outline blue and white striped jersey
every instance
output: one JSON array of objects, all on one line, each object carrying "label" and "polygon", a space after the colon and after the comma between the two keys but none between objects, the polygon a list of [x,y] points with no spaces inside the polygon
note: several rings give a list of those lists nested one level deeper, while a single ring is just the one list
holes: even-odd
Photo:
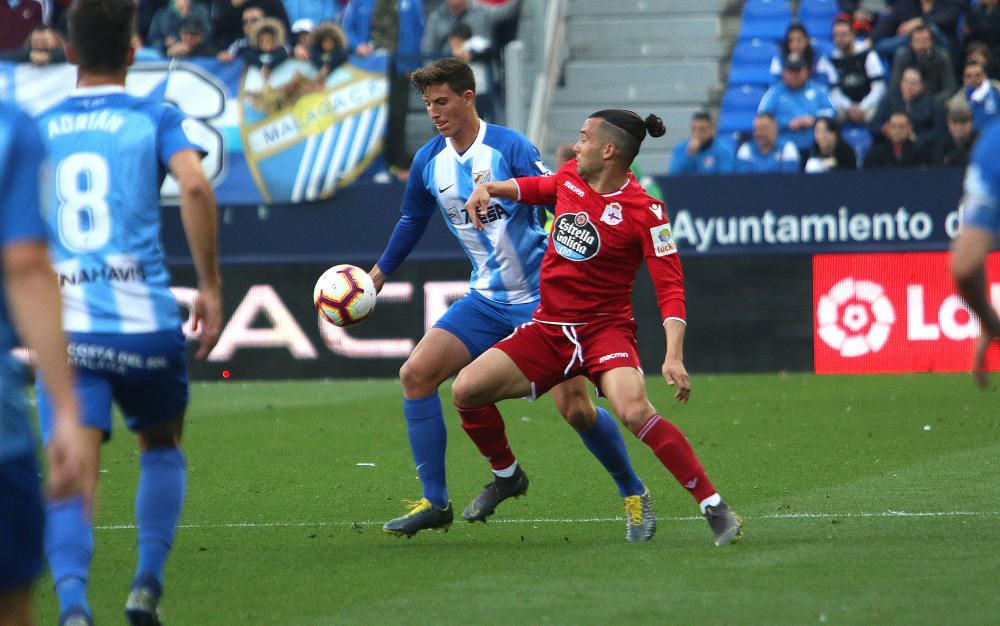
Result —
[{"label": "blue and white striped jersey", "polygon": [[963,225],[981,228],[1000,237],[1000,119],[988,125],[977,141],[971,156],[964,182],[964,204]]},{"label": "blue and white striped jersey", "polygon": [[47,146],[51,163],[51,178],[42,206],[52,244],[52,253],[64,301],[64,326],[67,331],[101,333],[147,333],[179,327],[178,305],[169,290],[169,277],[160,241],[159,193],[171,156],[184,149],[202,150],[184,133],[185,117],[176,109],[163,103],[126,94],[120,86],[78,88],[65,100],[38,117],[38,127]]},{"label": "blue and white striped jersey", "polygon": [[[24,241],[45,242],[45,229],[39,210],[39,175],[44,156],[43,147],[30,118],[10,104],[0,102],[0,249]],[[2,272],[0,272],[0,461],[33,452],[35,445],[34,435],[29,423],[23,390],[26,381],[23,368],[9,355],[17,340],[7,309]]]},{"label": "blue and white striped jersey", "polygon": [[438,136],[423,146],[415,156],[401,210],[405,217],[425,218],[438,208],[472,264],[470,287],[488,299],[505,304],[520,304],[539,300],[539,270],[546,246],[547,234],[539,223],[534,207],[509,200],[496,199],[487,214],[484,231],[476,231],[463,207],[475,186],[491,181],[549,173],[534,145],[521,134],[507,128],[481,122],[478,136],[468,150],[459,155],[448,138]]}]

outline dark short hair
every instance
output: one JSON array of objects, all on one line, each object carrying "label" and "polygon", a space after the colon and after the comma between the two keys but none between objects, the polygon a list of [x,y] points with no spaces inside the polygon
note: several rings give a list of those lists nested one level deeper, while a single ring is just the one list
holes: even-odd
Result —
[{"label": "dark short hair", "polygon": [[641,144],[647,133],[656,138],[666,133],[666,128],[661,118],[653,114],[649,115],[644,119],[633,111],[622,109],[605,109],[592,114],[588,117],[602,120],[600,131],[617,147],[620,154],[622,163],[627,166],[632,163],[639,151]]},{"label": "dark short hair", "polygon": [[456,58],[450,57],[437,60],[413,72],[411,82],[422,95],[429,86],[445,84],[455,93],[460,94],[470,90],[475,93],[476,89],[475,78],[469,65]]},{"label": "dark short hair", "polygon": [[925,32],[933,38],[933,34],[930,28],[927,23],[923,21],[920,23],[910,31],[910,41],[916,33],[921,32]]},{"label": "dark short hair", "polygon": [[702,110],[698,110],[693,113],[691,117],[692,121],[698,120],[707,122],[712,124],[712,119],[710,114],[706,111]]},{"label": "dark short hair", "polygon": [[134,29],[136,6],[134,0],[74,0],[68,15],[69,42],[80,68],[88,72],[121,72],[127,68],[127,57]]}]

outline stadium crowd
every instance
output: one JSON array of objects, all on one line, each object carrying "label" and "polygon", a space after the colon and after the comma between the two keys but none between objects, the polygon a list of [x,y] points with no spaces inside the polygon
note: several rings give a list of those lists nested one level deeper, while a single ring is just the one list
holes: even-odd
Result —
[{"label": "stadium crowd", "polygon": [[[837,169],[965,165],[981,129],[1000,114],[1000,10],[997,0],[886,0],[882,2],[800,0],[799,17],[806,19],[821,5],[838,11],[821,20],[791,21],[767,64],[768,85],[745,123],[725,123],[729,111],[724,98],[722,112],[724,132],[718,132],[707,112],[698,112],[692,117],[690,138],[675,146],[670,173],[797,172],[817,173]],[[753,75],[733,70],[730,76],[728,89],[753,94],[754,84],[744,84],[743,77]],[[766,49],[772,42],[759,40],[756,29],[743,29],[755,37],[745,44]],[[743,25],[754,11],[755,0],[747,0]]]}]

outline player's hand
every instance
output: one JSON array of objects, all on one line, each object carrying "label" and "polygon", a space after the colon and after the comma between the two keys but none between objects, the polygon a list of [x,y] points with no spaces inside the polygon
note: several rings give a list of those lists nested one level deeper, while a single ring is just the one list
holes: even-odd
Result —
[{"label": "player's hand", "polygon": [[685,403],[689,400],[691,392],[691,386],[689,377],[683,364],[680,360],[671,358],[666,358],[662,367],[662,373],[668,385],[676,388],[674,399],[680,402]]},{"label": "player's hand", "polygon": [[192,315],[192,330],[196,332],[200,330],[199,347],[195,357],[201,360],[206,358],[219,339],[222,327],[222,301],[220,288],[200,288],[195,300]]},{"label": "player's hand", "polygon": [[478,230],[483,230],[484,226],[482,219],[485,215],[491,200],[491,196],[483,184],[474,190],[464,205],[465,209],[468,214],[473,225]]},{"label": "player's hand", "polygon": [[94,491],[93,478],[97,473],[94,469],[98,463],[96,450],[92,450],[84,437],[83,431],[74,415],[72,419],[61,417],[55,421],[56,425],[46,449],[49,465],[49,484],[50,498],[61,499],[76,495],[83,495],[89,507]]},{"label": "player's hand", "polygon": [[383,288],[387,278],[376,263],[368,273],[374,284],[376,290],[376,294],[380,293]]}]

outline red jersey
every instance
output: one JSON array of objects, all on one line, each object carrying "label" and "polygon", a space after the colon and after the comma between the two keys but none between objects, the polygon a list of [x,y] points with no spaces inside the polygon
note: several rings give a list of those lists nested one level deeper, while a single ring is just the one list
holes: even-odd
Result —
[{"label": "red jersey", "polygon": [[650,272],[663,318],[686,319],[682,269],[663,203],[647,195],[630,172],[626,182],[619,190],[608,194],[597,194],[576,172],[576,160],[572,158],[555,175],[514,179],[520,190],[519,202],[531,204],[555,205],[555,217],[549,243],[541,267],[541,302],[533,317],[538,321],[569,324],[582,323],[604,316],[632,317],[632,291],[637,271],[644,258]]}]

